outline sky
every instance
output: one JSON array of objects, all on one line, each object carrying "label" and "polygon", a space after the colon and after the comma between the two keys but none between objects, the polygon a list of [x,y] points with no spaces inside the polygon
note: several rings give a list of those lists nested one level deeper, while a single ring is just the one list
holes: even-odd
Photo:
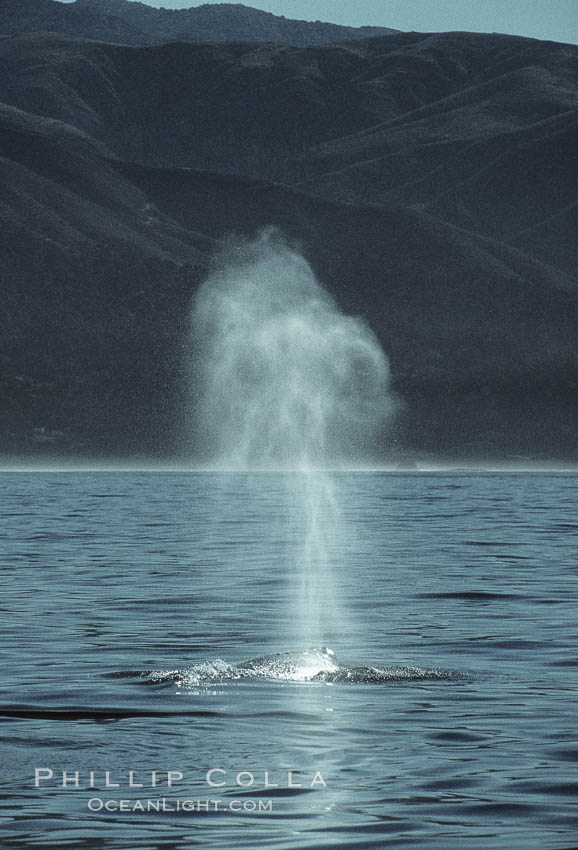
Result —
[{"label": "sky", "polygon": [[[320,20],[354,26],[370,25],[385,26],[406,31],[436,31],[463,30],[485,32],[499,32],[565,42],[578,43],[578,0],[244,0],[244,4],[290,18],[309,20]],[[147,5],[170,8],[185,8],[202,5],[208,0],[145,0]]]}]

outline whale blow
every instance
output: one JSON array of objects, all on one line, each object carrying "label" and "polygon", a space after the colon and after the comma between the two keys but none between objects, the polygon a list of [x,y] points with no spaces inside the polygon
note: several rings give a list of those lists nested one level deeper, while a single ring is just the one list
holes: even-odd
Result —
[{"label": "whale blow", "polygon": [[191,322],[195,347],[195,445],[210,468],[242,471],[277,470],[288,472],[288,527],[297,528],[295,549],[289,556],[293,580],[288,588],[295,611],[296,645],[309,646],[332,640],[348,626],[347,612],[332,568],[331,551],[343,529],[334,478],[329,471],[368,461],[375,452],[377,439],[396,406],[389,388],[389,363],[374,334],[361,319],[345,315],[317,279],[308,261],[271,228],[252,241],[230,241],[215,260],[214,268],[197,293]]}]

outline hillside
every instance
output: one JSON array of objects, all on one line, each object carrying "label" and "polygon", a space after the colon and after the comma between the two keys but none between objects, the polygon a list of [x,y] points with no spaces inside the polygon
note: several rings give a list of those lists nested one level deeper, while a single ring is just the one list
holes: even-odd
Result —
[{"label": "hillside", "polygon": [[394,432],[382,435],[388,457],[508,457],[576,459],[577,338],[576,223],[576,48],[501,36],[403,34],[321,47],[184,44],[133,47],[44,34],[0,40],[0,200],[2,272],[0,366],[0,434],[4,454],[173,456],[187,452],[187,410],[182,407],[187,368],[190,301],[220,238],[232,232],[250,235],[273,224],[298,241],[324,283],[345,310],[365,317],[391,358],[394,387],[403,403]]},{"label": "hillside", "polygon": [[312,22],[288,19],[240,4],[207,4],[187,9],[176,10],[152,7],[132,0],[77,0],[73,3],[61,3],[56,0],[3,0],[0,10],[0,35],[19,35],[37,32],[50,32],[89,39],[111,41],[130,45],[159,44],[175,41],[243,42],[247,43],[264,42],[306,46],[393,33],[392,29],[376,27],[347,27],[318,21]]},{"label": "hillside", "polygon": [[[323,47],[168,44],[153,48],[134,48],[38,36],[0,42],[0,99],[27,111],[64,121],[96,138],[115,156],[161,167],[203,168],[274,180],[330,200],[393,205],[422,210],[478,234],[508,240],[550,263],[558,257],[565,271],[575,272],[576,240],[559,238],[548,223],[557,217],[566,222],[576,201],[578,88],[578,48],[511,37],[449,33],[434,35],[407,34]],[[562,224],[562,236],[572,227]],[[524,235],[535,230],[535,240]]]}]

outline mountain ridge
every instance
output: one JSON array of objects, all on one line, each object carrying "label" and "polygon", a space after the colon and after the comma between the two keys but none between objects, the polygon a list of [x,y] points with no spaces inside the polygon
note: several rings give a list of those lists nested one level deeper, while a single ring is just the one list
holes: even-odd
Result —
[{"label": "mountain ridge", "polygon": [[233,233],[250,239],[264,227],[276,226],[298,245],[341,308],[370,324],[391,360],[393,388],[403,402],[393,431],[383,435],[383,457],[576,459],[578,306],[574,225],[578,211],[575,183],[577,117],[573,87],[578,49],[504,36],[398,34],[326,46],[183,43],[135,47],[48,33],[0,39],[0,249],[2,256],[0,363],[0,449],[5,455],[187,457],[189,452],[184,396],[191,342],[188,316],[192,299],[221,240]]},{"label": "mountain ridge", "polygon": [[[521,410],[540,434],[553,422],[541,419],[545,402],[564,430],[572,428],[563,389],[573,373],[571,365],[576,311],[569,278],[516,252],[415,212],[338,204],[253,178],[200,171],[166,170],[112,160],[80,142],[73,153],[67,136],[60,139],[53,126],[37,128],[23,117],[19,140],[9,148],[7,132],[0,133],[0,173],[5,189],[2,208],[3,326],[19,329],[18,336],[4,334],[0,354],[3,445],[21,453],[174,455],[185,449],[186,429],[181,403],[190,296],[206,272],[218,241],[231,232],[252,237],[264,226],[277,226],[301,247],[324,284],[346,312],[360,316],[374,328],[391,358],[393,386],[406,405],[391,452],[459,455],[492,442],[497,453],[513,453],[508,429],[495,429],[505,406]],[[565,456],[567,441],[551,432],[549,441],[552,454]],[[517,432],[516,447],[532,450],[532,438],[526,446]],[[509,328],[515,315],[517,331]]]},{"label": "mountain ridge", "polygon": [[51,31],[73,36],[129,44],[159,44],[175,41],[242,42],[265,42],[300,45],[319,44],[398,32],[393,29],[369,26],[357,28],[317,21],[313,22],[293,20],[241,4],[210,4],[175,10],[153,7],[131,0],[77,0],[73,3],[61,3],[56,0],[4,0],[4,10],[0,10],[0,34],[17,35],[41,31]]},{"label": "mountain ridge", "polygon": [[[578,99],[578,48],[504,36],[403,34],[332,46],[299,48],[285,45],[248,45],[172,44],[149,47],[127,47],[37,34],[0,41],[0,99],[24,110],[69,123],[121,158],[163,167],[205,168],[265,178],[329,199],[417,208],[486,236],[513,239],[573,207],[575,200]],[[540,234],[540,256],[554,258],[556,247],[547,229]],[[563,252],[566,272],[575,269],[576,248],[566,239]]]}]

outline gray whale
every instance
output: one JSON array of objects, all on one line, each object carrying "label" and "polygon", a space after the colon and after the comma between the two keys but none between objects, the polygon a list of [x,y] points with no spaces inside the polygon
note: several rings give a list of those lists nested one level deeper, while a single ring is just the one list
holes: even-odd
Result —
[{"label": "gray whale", "polygon": [[186,669],[167,671],[149,671],[128,675],[138,675],[152,684],[174,682],[180,687],[189,688],[244,679],[258,679],[293,682],[312,682],[354,684],[382,684],[441,681],[472,680],[472,674],[435,668],[424,668],[416,666],[348,666],[339,664],[333,651],[325,647],[295,651],[291,651],[256,657],[235,665],[218,658],[212,661],[198,663]]}]

